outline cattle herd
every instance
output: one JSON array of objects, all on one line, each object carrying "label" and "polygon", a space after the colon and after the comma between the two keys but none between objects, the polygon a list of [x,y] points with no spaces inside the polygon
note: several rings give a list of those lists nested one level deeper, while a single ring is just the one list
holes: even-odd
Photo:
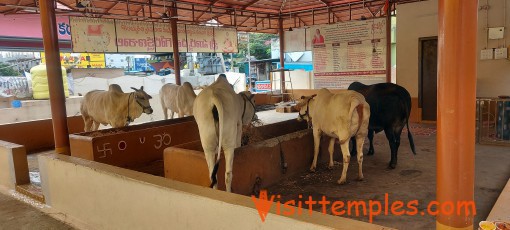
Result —
[{"label": "cattle herd", "polygon": [[[357,156],[358,166],[358,179],[362,180],[363,147],[364,141],[367,135],[370,143],[368,155],[374,155],[373,139],[374,133],[384,131],[389,142],[391,157],[388,167],[394,169],[397,163],[397,153],[400,143],[400,136],[404,127],[407,126],[410,145],[413,153],[416,154],[412,135],[409,129],[409,119],[411,107],[411,99],[407,90],[395,84],[389,83],[382,83],[368,86],[355,81],[347,89],[334,94],[327,89],[320,89],[316,95],[302,96],[296,107],[299,111],[297,120],[305,120],[313,130],[314,146],[314,157],[310,170],[315,171],[321,135],[330,137],[328,150],[330,154],[329,167],[333,166],[334,144],[338,138],[343,158],[343,168],[341,177],[337,182],[343,185],[346,181],[346,175],[351,156]],[[240,147],[243,127],[257,119],[255,102],[251,93],[247,91],[236,94],[225,75],[221,74],[215,82],[196,95],[190,83],[186,82],[181,86],[173,84],[164,84],[160,91],[160,98],[165,120],[170,109],[170,119],[177,113],[179,117],[194,115],[198,128],[201,142],[207,163],[212,187],[217,188],[217,173],[221,150],[225,157],[225,183],[227,192],[231,192],[232,170],[235,148]],[[80,110],[85,124],[85,131],[96,131],[100,124],[110,125],[114,128],[126,126],[143,113],[149,114],[153,112],[149,102],[151,98],[143,89],[132,88],[134,92],[124,93],[119,85],[112,84],[107,91],[95,90],[87,93],[83,98]],[[351,152],[348,145],[351,141],[353,147]]]}]

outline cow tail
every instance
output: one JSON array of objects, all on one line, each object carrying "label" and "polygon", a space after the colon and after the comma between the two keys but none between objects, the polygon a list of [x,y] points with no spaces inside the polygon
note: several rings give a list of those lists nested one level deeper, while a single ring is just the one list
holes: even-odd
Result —
[{"label": "cow tail", "polygon": [[210,186],[212,189],[217,182],[216,176],[218,171],[221,153],[221,145],[222,141],[223,125],[221,124],[221,120],[222,122],[224,118],[224,112],[223,105],[220,100],[218,100],[216,96],[213,99],[213,106],[217,106],[216,107],[218,114],[218,130],[219,134],[218,143],[218,150],[216,162],[211,175],[211,181],[212,181]]},{"label": "cow tail", "polygon": [[410,112],[406,109],[407,112],[406,117],[406,124],[408,132],[408,137],[410,145],[412,152],[416,155],[415,147],[414,142],[414,140],[409,127],[409,118],[410,114],[409,114]]},{"label": "cow tail", "polygon": [[353,101],[351,102],[351,106],[349,112],[349,118],[352,118],[352,114],[356,108],[358,115],[359,118],[357,131],[359,131],[361,127],[363,119],[363,105],[362,101],[358,98],[355,97]]}]

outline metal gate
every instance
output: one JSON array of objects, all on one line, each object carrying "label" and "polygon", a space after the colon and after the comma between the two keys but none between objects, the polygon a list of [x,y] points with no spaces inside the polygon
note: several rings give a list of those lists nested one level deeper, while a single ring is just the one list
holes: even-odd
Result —
[{"label": "metal gate", "polygon": [[477,142],[481,144],[489,144],[510,146],[510,99],[492,98],[477,98],[476,103],[476,120]]}]

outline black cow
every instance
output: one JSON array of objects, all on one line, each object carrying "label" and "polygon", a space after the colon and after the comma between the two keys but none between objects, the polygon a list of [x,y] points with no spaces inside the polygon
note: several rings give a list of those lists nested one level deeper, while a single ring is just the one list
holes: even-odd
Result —
[{"label": "black cow", "polygon": [[[403,129],[407,124],[409,142],[413,153],[416,154],[413,138],[408,124],[411,108],[411,100],[409,92],[404,88],[398,85],[391,83],[382,83],[371,85],[365,85],[359,82],[354,82],[347,88],[350,90],[354,90],[364,95],[370,106],[370,117],[368,135],[370,145],[369,150],[367,155],[373,155],[374,153],[373,140],[374,134],[384,130],[386,136],[389,142],[391,153],[391,160],[389,164],[389,168],[394,169],[397,163],[397,154],[400,143],[400,137]],[[356,154],[356,150],[352,151],[353,155]],[[355,147],[355,140],[353,140]]]}]

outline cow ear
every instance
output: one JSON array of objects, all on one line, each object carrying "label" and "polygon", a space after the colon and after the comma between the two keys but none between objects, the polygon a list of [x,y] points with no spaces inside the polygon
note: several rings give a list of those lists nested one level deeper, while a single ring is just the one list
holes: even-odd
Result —
[{"label": "cow ear", "polygon": [[318,95],[316,94],[314,94],[310,97],[313,98]]},{"label": "cow ear", "polygon": [[139,90],[134,87],[129,87],[135,91],[137,91]]},{"label": "cow ear", "polygon": [[141,86],[140,91],[143,91],[143,86]]}]

